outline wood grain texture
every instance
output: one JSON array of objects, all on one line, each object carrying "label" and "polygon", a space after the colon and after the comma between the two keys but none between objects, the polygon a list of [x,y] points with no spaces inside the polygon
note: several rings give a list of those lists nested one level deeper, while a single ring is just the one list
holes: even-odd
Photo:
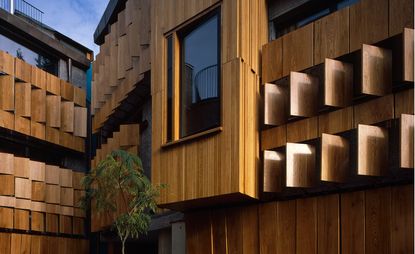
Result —
[{"label": "wood grain texture", "polygon": [[47,244],[48,246],[47,238],[44,236],[35,235],[31,236],[31,254],[44,254],[48,253],[47,250]]},{"label": "wood grain texture", "polygon": [[11,208],[0,207],[0,227],[3,228],[13,229],[13,222],[14,210],[15,209]]},{"label": "wood grain texture", "polygon": [[415,121],[414,115],[402,114],[400,118],[400,142],[399,140],[400,148],[399,152],[400,154],[400,168],[414,168],[414,119]]},{"label": "wood grain texture", "polygon": [[288,87],[282,85],[278,85],[267,83],[264,86],[264,125],[278,125],[286,123],[288,119],[289,109],[289,95],[290,95]]},{"label": "wood grain texture", "polygon": [[361,92],[365,94],[381,96],[385,95],[391,92],[392,88],[392,51],[387,49],[382,48],[365,44],[362,44],[362,88]]},{"label": "wood grain texture", "polygon": [[363,125],[359,124],[358,129],[357,166],[358,166],[357,171],[358,175],[380,176],[388,174],[389,162],[389,135],[387,129],[385,128],[375,126]]},{"label": "wood grain texture", "polygon": [[277,227],[278,223],[277,216],[277,202],[270,202],[259,205],[259,211],[258,215],[259,225],[259,241],[260,249],[259,253],[263,254],[272,253],[277,253],[277,244],[279,239],[277,236]]},{"label": "wood grain texture", "polygon": [[57,233],[58,233],[59,227],[59,215],[55,214],[46,213],[46,232]]},{"label": "wood grain texture", "polygon": [[[405,28],[403,34],[403,80],[405,81],[414,82],[414,30],[412,29]],[[409,1],[407,2],[411,2],[413,1]]]},{"label": "wood grain texture", "polygon": [[30,135],[33,137],[43,140],[45,140],[46,134],[45,128],[46,129],[44,124],[32,121],[30,121]]},{"label": "wood grain texture", "polygon": [[277,192],[282,191],[285,186],[285,158],[284,154],[279,152],[273,151],[265,150],[263,156],[263,192]]},{"label": "wood grain texture", "polygon": [[330,134],[334,134],[352,129],[353,127],[353,107],[346,107],[348,108],[341,109],[327,113],[321,114],[318,117],[318,135],[320,136],[324,133]]},{"label": "wood grain texture", "polygon": [[72,217],[63,215],[60,215],[59,218],[59,232],[61,233],[68,234],[72,234],[72,227],[73,229],[72,221]]},{"label": "wood grain texture", "polygon": [[0,75],[0,109],[6,111],[13,111],[15,108],[15,104],[14,100],[15,96],[14,97],[15,91],[14,80],[13,76],[6,75],[2,75],[1,77]]},{"label": "wood grain texture", "polygon": [[14,68],[15,66],[14,61],[14,57],[6,52],[2,51],[0,51],[0,71],[5,73],[9,75],[14,75]]},{"label": "wood grain texture", "polygon": [[324,61],[324,69],[325,67],[324,76],[324,105],[338,107],[344,107],[348,106],[352,103],[353,91],[353,65],[336,60],[326,58]]},{"label": "wood grain texture", "polygon": [[31,120],[34,121],[41,123],[45,123],[46,121],[46,91],[41,89],[32,89],[31,94]]},{"label": "wood grain texture", "polygon": [[30,176],[30,161],[28,158],[20,157],[14,157],[13,164],[14,170],[14,174],[16,177],[29,178]]},{"label": "wood grain texture", "polygon": [[290,72],[290,115],[294,116],[311,117],[317,114],[318,109],[319,105],[319,82],[318,78],[308,74],[297,72]]},{"label": "wood grain texture", "polygon": [[414,28],[414,11],[413,13],[414,6],[414,2],[410,0],[389,0],[389,37],[401,33],[405,28]]},{"label": "wood grain texture", "polygon": [[60,80],[60,94],[62,98],[63,99],[69,101],[74,101],[74,86],[71,84],[63,80]]},{"label": "wood grain texture", "polygon": [[31,132],[31,122],[29,118],[24,117],[20,117],[15,115],[14,118],[14,126],[16,127],[13,129],[17,132],[30,136]]},{"label": "wood grain texture", "polygon": [[286,187],[311,187],[315,185],[317,181],[316,167],[316,154],[315,147],[311,145],[303,144],[291,143],[287,143],[286,150]]},{"label": "wood grain texture", "polygon": [[52,95],[47,95],[46,98],[46,106],[47,104],[46,111],[46,123],[48,127],[52,127],[59,128],[61,125],[61,98],[60,96]]},{"label": "wood grain texture", "polygon": [[31,230],[40,232],[44,232],[45,230],[45,214],[40,212],[36,212],[32,211],[31,214]]},{"label": "wood grain texture", "polygon": [[30,253],[31,243],[31,235],[23,234],[17,234],[13,233],[12,235],[11,233],[11,250],[10,254],[17,254],[26,253]]},{"label": "wood grain texture", "polygon": [[46,165],[45,168],[45,181],[48,185],[49,184],[59,185],[60,175],[60,170],[58,166],[50,165]]},{"label": "wood grain texture", "polygon": [[31,181],[28,179],[16,177],[15,180],[15,196],[16,198],[31,199]]},{"label": "wood grain texture", "polygon": [[209,215],[209,211],[207,212],[198,212],[191,214],[186,215],[186,247],[187,253],[196,253],[202,249],[208,253],[211,253],[211,228]]},{"label": "wood grain texture", "polygon": [[283,76],[287,76],[291,71],[299,71],[307,68],[313,66],[313,36],[314,24],[312,23],[287,34],[283,36]]},{"label": "wood grain texture", "polygon": [[369,44],[374,43],[386,38],[388,35],[388,0],[383,0],[379,1],[373,0],[364,0],[350,6],[350,51],[354,51],[360,48],[365,43]]},{"label": "wood grain texture", "polygon": [[73,228],[72,230],[73,234],[78,235],[84,235],[85,233],[85,220],[83,218],[73,217]]},{"label": "wood grain texture", "polygon": [[80,88],[74,86],[74,103],[79,106],[84,107],[86,107],[86,91]]},{"label": "wood grain texture", "polygon": [[0,188],[0,195],[7,196],[14,196],[15,192],[15,185],[14,176],[12,175],[6,175],[0,174],[0,183],[2,184],[2,188]]},{"label": "wood grain texture", "polygon": [[394,94],[395,108],[394,106],[395,112],[395,118],[399,118],[402,114],[414,114],[414,89],[408,89]]},{"label": "wood grain texture", "polygon": [[285,125],[284,125],[264,130],[261,131],[261,148],[262,152],[264,150],[271,149],[285,145],[287,141],[287,126]]},{"label": "wood grain texture", "polygon": [[14,229],[24,230],[28,230],[30,229],[29,218],[29,211],[25,210],[15,209],[14,212]]},{"label": "wood grain texture", "polygon": [[361,253],[365,253],[365,194],[362,190],[361,192],[357,192],[345,193],[341,195],[341,238],[341,253],[354,253],[358,254]]},{"label": "wood grain texture", "polygon": [[391,212],[391,189],[388,187],[384,188],[366,191],[365,196],[365,253],[390,253]]},{"label": "wood grain texture", "polygon": [[317,229],[318,224],[317,213],[318,213],[317,206],[317,198],[308,198],[304,199],[299,199],[295,202],[297,203],[296,210],[296,253],[306,253],[310,254],[313,253],[317,253],[317,236],[318,238]]},{"label": "wood grain texture", "polygon": [[31,66],[31,84],[35,87],[44,90],[46,90],[46,73],[45,71],[34,66]]},{"label": "wood grain texture", "polygon": [[46,193],[45,200],[47,203],[56,204],[60,204],[60,189],[59,185],[46,184]]},{"label": "wood grain texture", "polygon": [[316,117],[311,117],[313,118],[308,118],[290,123],[287,124],[287,142],[301,142],[307,140],[314,139],[318,137],[318,118]]},{"label": "wood grain texture", "polygon": [[296,233],[297,235],[296,222],[297,218],[296,217],[297,203],[294,199],[289,201],[283,201],[277,202],[277,232],[276,236],[277,238],[277,253],[283,253],[292,254],[296,253]]},{"label": "wood grain texture", "polygon": [[334,58],[345,54],[349,52],[349,9],[350,8],[346,7],[327,16],[317,20],[314,23],[314,64],[323,63],[325,58]]},{"label": "wood grain texture", "polygon": [[15,158],[13,155],[14,154],[5,153],[1,153],[0,151],[0,159],[2,162],[0,165],[0,174],[6,174],[11,175],[15,174],[15,166],[14,162]]},{"label": "wood grain texture", "polygon": [[282,39],[280,38],[270,42],[266,44],[262,47],[262,83],[272,82],[282,77],[283,70],[282,43]]},{"label": "wood grain texture", "polygon": [[340,182],[345,182],[351,174],[350,165],[350,148],[348,140],[340,136],[333,135],[322,133],[321,150],[321,181]]},{"label": "wood grain texture", "polygon": [[14,208],[16,205],[16,198],[11,196],[0,196],[0,206],[3,207],[7,207]]},{"label": "wood grain texture", "polygon": [[74,135],[78,137],[87,137],[87,109],[83,107],[78,107],[77,105],[74,109]]},{"label": "wood grain texture", "polygon": [[70,101],[62,101],[60,106],[61,108],[61,119],[60,130],[66,132],[72,133],[74,132],[75,112],[74,114],[75,108],[74,103]]},{"label": "wood grain texture", "polygon": [[32,181],[31,187],[32,186],[31,200],[38,201],[45,201],[46,193],[46,185],[44,182],[40,182]]},{"label": "wood grain texture", "polygon": [[60,205],[65,206],[74,206],[74,192],[73,188],[61,187],[60,190]]},{"label": "wood grain texture", "polygon": [[29,160],[29,166],[30,170],[29,179],[33,181],[37,181],[44,182],[45,180],[45,163],[36,161]]},{"label": "wood grain texture", "polygon": [[0,110],[0,127],[6,128],[10,130],[14,130],[14,114],[10,112],[5,112],[7,111]]},{"label": "wood grain texture", "polygon": [[321,196],[317,198],[317,228],[318,236],[317,234],[318,244],[317,242],[318,249],[317,253],[322,254],[327,253],[340,253],[340,212],[339,199],[340,199],[338,194],[332,194],[334,195]]},{"label": "wood grain texture", "polygon": [[60,82],[61,82],[59,78],[52,74],[46,73],[46,88],[47,92],[52,94],[55,95],[59,96],[60,94]]},{"label": "wood grain texture", "polygon": [[31,65],[30,65],[24,61],[18,58],[14,58],[14,76],[21,81],[29,83],[31,82]]},{"label": "wood grain texture", "polygon": [[16,82],[15,85],[15,115],[17,116],[26,117],[30,117],[31,115],[31,87],[30,83]]},{"label": "wood grain texture", "polygon": [[358,124],[373,124],[389,120],[394,118],[394,96],[391,94],[375,99],[371,100],[367,102],[353,106],[354,114],[354,128],[357,128]]},{"label": "wood grain texture", "polygon": [[11,234],[7,233],[0,233],[0,248],[6,253],[10,253],[11,245]]},{"label": "wood grain texture", "polygon": [[64,168],[60,168],[59,185],[62,187],[73,187],[73,180],[72,171],[69,169]]},{"label": "wood grain texture", "polygon": [[413,185],[407,185],[405,186],[391,187],[391,213],[390,217],[391,223],[390,233],[391,237],[391,248],[390,253],[414,253],[414,230],[412,225],[414,224],[414,209],[412,204],[414,203],[414,192]]}]

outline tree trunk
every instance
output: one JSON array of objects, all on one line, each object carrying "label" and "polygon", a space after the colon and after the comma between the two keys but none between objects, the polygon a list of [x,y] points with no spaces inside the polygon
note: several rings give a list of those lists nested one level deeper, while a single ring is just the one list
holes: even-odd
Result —
[{"label": "tree trunk", "polygon": [[121,250],[122,254],[125,254],[125,240],[127,240],[127,237],[125,237],[125,238],[121,240],[121,245],[122,243]]}]

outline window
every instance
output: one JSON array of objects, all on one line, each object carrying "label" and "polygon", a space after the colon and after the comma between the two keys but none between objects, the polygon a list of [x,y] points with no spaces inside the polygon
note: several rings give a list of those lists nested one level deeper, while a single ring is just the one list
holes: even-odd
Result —
[{"label": "window", "polygon": [[168,142],[182,138],[220,126],[220,14],[219,10],[215,10],[190,25],[176,31],[166,37],[166,47],[167,57],[166,61],[167,73],[167,110],[166,125],[167,131],[166,138]]},{"label": "window", "polygon": [[290,0],[277,1],[270,1],[269,16],[271,24],[270,29],[270,40],[273,40],[310,23],[325,16],[358,2],[358,0],[335,0],[331,1],[311,0],[294,2]]},{"label": "window", "polygon": [[23,60],[28,63],[44,70],[52,74],[57,75],[58,73],[58,60],[56,59],[34,51],[9,38],[2,34],[0,34],[0,50],[4,51],[14,56]]}]

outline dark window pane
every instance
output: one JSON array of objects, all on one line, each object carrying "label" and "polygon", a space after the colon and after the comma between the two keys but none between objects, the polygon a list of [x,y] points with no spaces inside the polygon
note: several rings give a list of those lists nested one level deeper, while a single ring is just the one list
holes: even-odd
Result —
[{"label": "dark window pane", "polygon": [[186,34],[182,37],[181,92],[181,112],[180,117],[181,137],[182,137],[215,127],[220,124],[220,83],[219,52],[220,48],[219,41],[219,15],[216,14]]},{"label": "dark window pane", "polygon": [[21,59],[30,64],[46,71],[54,75],[58,75],[58,62],[57,60],[39,53],[35,52],[3,35],[0,33],[0,50],[4,51],[14,56]]},{"label": "dark window pane", "polygon": [[172,131],[172,126],[173,104],[172,106],[173,100],[172,92],[173,90],[172,64],[173,58],[173,39],[170,35],[167,39],[167,141],[172,141],[172,135],[173,129]]}]

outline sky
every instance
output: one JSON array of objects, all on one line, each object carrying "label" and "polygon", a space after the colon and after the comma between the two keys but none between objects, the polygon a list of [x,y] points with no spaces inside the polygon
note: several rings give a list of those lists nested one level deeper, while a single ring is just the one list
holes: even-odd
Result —
[{"label": "sky", "polygon": [[109,0],[26,0],[26,1],[44,12],[43,17],[43,23],[49,26],[79,43],[94,51],[95,56],[99,52],[99,48],[93,41],[93,34],[104,12]]}]

